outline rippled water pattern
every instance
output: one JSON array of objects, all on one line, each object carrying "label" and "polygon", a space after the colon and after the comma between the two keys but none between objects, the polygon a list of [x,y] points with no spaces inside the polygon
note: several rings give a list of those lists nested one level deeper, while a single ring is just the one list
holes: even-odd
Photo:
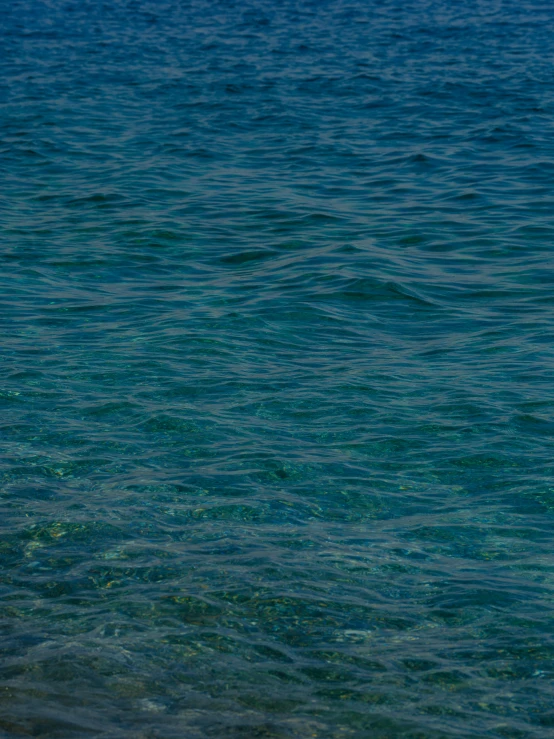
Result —
[{"label": "rippled water pattern", "polygon": [[1,611],[0,730],[2,737],[132,739],[371,739],[471,737],[547,738],[554,728],[554,355],[554,5],[536,0],[319,0],[169,0],[2,0],[0,21],[1,303]]}]

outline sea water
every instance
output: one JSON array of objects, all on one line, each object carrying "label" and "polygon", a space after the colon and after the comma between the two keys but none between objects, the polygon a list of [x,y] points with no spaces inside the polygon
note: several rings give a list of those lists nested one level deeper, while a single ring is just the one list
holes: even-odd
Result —
[{"label": "sea water", "polygon": [[0,729],[3,737],[134,739],[276,738],[365,739],[551,736],[554,724],[554,5],[536,0],[2,0],[0,20],[0,257],[1,611]]}]

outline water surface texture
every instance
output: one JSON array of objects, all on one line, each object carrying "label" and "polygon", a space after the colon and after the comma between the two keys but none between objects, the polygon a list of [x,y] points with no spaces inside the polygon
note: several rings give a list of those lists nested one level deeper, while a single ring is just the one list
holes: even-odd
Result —
[{"label": "water surface texture", "polygon": [[554,724],[554,259],[554,6],[538,0],[273,0],[77,0],[0,0],[0,199],[1,609],[0,731],[3,737],[134,739],[418,739],[551,736]]}]

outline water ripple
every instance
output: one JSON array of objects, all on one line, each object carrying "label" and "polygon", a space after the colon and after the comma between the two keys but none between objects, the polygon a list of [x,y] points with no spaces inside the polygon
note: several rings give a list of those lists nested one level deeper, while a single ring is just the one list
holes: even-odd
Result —
[{"label": "water ripple", "polygon": [[0,576],[2,645],[0,731],[7,737],[307,737],[344,738],[548,737],[552,726],[553,511],[552,188],[553,155],[552,7],[542,0],[377,2],[291,0],[234,2],[117,0],[108,3],[17,0],[3,8],[0,104],[1,356]]}]

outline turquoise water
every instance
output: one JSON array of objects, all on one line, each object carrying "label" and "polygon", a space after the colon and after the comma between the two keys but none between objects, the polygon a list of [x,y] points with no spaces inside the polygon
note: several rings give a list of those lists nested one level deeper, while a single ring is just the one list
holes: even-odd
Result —
[{"label": "turquoise water", "polygon": [[0,24],[1,433],[0,602],[0,732],[3,737],[134,739],[285,738],[355,739],[476,737],[547,738],[554,727],[554,539],[554,261],[554,8],[538,0],[227,1],[3,0]]}]

